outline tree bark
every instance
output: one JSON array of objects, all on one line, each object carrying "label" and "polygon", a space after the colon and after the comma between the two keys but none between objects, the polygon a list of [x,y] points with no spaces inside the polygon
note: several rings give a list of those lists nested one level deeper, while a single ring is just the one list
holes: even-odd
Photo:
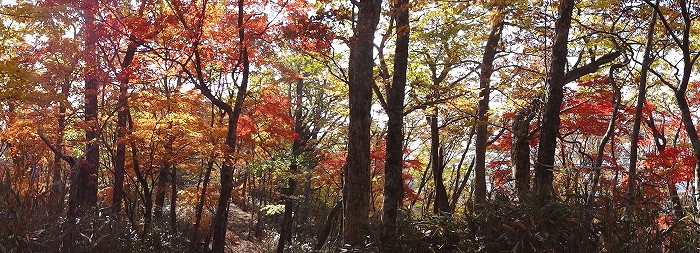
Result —
[{"label": "tree bark", "polygon": [[85,156],[78,164],[77,176],[75,182],[75,196],[71,196],[71,201],[69,201],[69,219],[83,215],[86,210],[96,205],[97,197],[97,186],[99,162],[99,144],[97,138],[99,134],[98,119],[98,104],[99,82],[98,72],[99,64],[97,58],[97,47],[98,37],[95,15],[98,4],[97,0],[81,1],[81,7],[85,19],[85,23],[83,28],[85,32],[85,47],[83,56],[85,63],[84,76],[85,80],[84,99],[84,120],[86,124],[85,137],[86,141]]},{"label": "tree bark", "polygon": [[[52,165],[52,173],[51,204],[54,210],[63,208],[62,204],[65,196],[65,183],[63,179],[62,156],[61,154],[54,154],[54,159]],[[61,94],[65,100],[60,101],[59,112],[57,122],[56,147],[58,151],[62,153],[66,126],[66,113],[67,109],[66,105],[68,96],[69,96],[71,84],[68,79],[61,84]]]},{"label": "tree bark", "polygon": [[654,33],[655,27],[657,20],[657,13],[653,12],[647,33],[644,53],[640,73],[640,80],[638,86],[638,91],[633,126],[632,132],[630,138],[630,153],[628,170],[627,193],[627,202],[625,210],[625,214],[630,217],[635,200],[637,172],[636,174],[638,156],[638,145],[639,137],[643,115],[643,109],[646,99],[647,85],[647,81],[649,70],[653,61],[651,54],[651,51],[653,47]]},{"label": "tree bark", "polygon": [[475,157],[475,165],[474,169],[475,173],[474,210],[479,211],[486,200],[486,154],[488,134],[488,116],[490,97],[490,84],[493,71],[493,66],[504,23],[504,17],[503,8],[499,6],[494,14],[492,18],[492,25],[490,33],[484,48],[483,58],[480,68],[479,85],[480,91],[480,99],[478,103],[477,118],[478,120],[476,130]]},{"label": "tree bark", "polygon": [[537,157],[535,168],[535,189],[540,203],[545,203],[553,194],[553,175],[556,146],[560,122],[560,117],[559,113],[563,98],[564,73],[567,62],[567,52],[569,28],[571,24],[572,12],[575,4],[575,0],[561,0],[558,9],[558,18],[555,24],[555,35],[548,75],[546,80],[547,88],[547,100],[545,104]]},{"label": "tree bark", "polygon": [[163,211],[163,207],[165,203],[165,197],[168,186],[170,184],[171,178],[170,171],[170,167],[166,164],[160,169],[160,170],[155,190],[156,192],[155,202],[154,217],[157,222],[162,221]]},{"label": "tree bark", "polygon": [[119,91],[117,107],[116,142],[116,150],[114,158],[114,178],[112,213],[117,214],[121,212],[123,195],[124,191],[123,189],[126,157],[126,144],[125,139],[127,131],[128,110],[129,110],[127,102],[129,77],[125,74],[127,69],[133,60],[137,47],[138,46],[134,43],[130,41],[121,64],[121,70],[122,74],[119,86]]},{"label": "tree bark", "polygon": [[402,173],[403,165],[403,145],[404,140],[403,127],[403,119],[406,79],[408,63],[410,29],[409,16],[409,7],[408,0],[396,0],[394,8],[396,19],[396,30],[397,38],[394,59],[394,64],[393,77],[391,85],[387,91],[387,109],[388,118],[386,141],[384,195],[382,209],[382,219],[381,240],[384,251],[389,252],[393,250],[397,235],[397,223],[398,210],[401,206],[404,193]]},{"label": "tree bark", "polygon": [[294,127],[295,131],[300,138],[295,139],[292,145],[290,166],[289,167],[290,177],[288,180],[288,185],[284,193],[284,204],[285,206],[280,234],[280,238],[278,242],[276,251],[279,253],[284,253],[285,243],[291,241],[292,233],[291,233],[293,221],[293,213],[295,198],[293,197],[297,183],[294,177],[297,175],[299,167],[298,160],[300,157],[303,147],[301,137],[304,133],[302,127],[302,112],[303,90],[304,80],[300,78],[297,82],[295,90],[295,95],[296,107],[294,113]]},{"label": "tree bark", "polygon": [[[675,87],[666,81],[662,80],[668,86],[673,89],[675,98],[681,112],[681,119],[691,144],[693,150],[694,156],[700,160],[700,138],[698,135],[687,100],[687,90],[694,64],[698,58],[698,54],[692,55],[690,37],[692,24],[691,11],[693,7],[691,1],[683,0],[679,1],[677,5],[680,9],[680,15],[682,22],[680,38],[663,15],[658,4],[651,3],[649,0],[644,1],[654,8],[668,34],[681,51],[683,59],[682,77],[677,87]],[[700,162],[696,162],[694,171],[695,209],[700,210],[700,173]]]},{"label": "tree bark", "polygon": [[537,104],[531,104],[517,110],[513,119],[512,126],[512,136],[511,157],[513,165],[513,173],[518,197],[521,202],[525,200],[529,192],[530,188],[530,146],[529,141],[531,136],[529,127],[531,122],[535,115],[534,109]]},{"label": "tree bark", "polygon": [[614,78],[614,71],[625,66],[625,64],[616,64],[610,67],[609,76],[609,80],[613,90],[613,105],[614,105],[612,113],[606,132],[598,146],[595,160],[593,164],[594,174],[594,178],[592,183],[590,192],[586,201],[588,209],[591,207],[595,199],[600,178],[604,152],[608,142],[613,138],[615,128],[615,124],[618,116],[618,111],[621,107],[621,90],[617,85]]},{"label": "tree bark", "polygon": [[370,162],[369,158],[370,150],[370,136],[371,118],[370,111],[372,99],[373,71],[373,40],[381,10],[381,0],[361,0],[355,3],[359,9],[354,34],[349,43],[350,53],[348,69],[349,84],[349,117],[347,166],[344,174],[343,197],[344,204],[343,209],[343,243],[352,247],[364,246],[364,242],[369,233],[368,218],[370,182]]},{"label": "tree bark", "polygon": [[195,223],[192,229],[190,252],[199,252],[197,247],[199,242],[199,228],[201,224],[202,214],[207,191],[211,173],[214,163],[213,158],[211,158],[207,163],[206,171],[203,180],[201,193],[199,197],[199,201],[197,203],[195,214]]},{"label": "tree bark", "polygon": [[444,184],[443,177],[443,172],[444,168],[442,159],[442,153],[440,149],[439,129],[438,122],[437,113],[432,114],[434,115],[428,117],[431,131],[431,160],[433,179],[435,187],[435,197],[433,209],[433,214],[438,214],[450,211],[448,198]]}]

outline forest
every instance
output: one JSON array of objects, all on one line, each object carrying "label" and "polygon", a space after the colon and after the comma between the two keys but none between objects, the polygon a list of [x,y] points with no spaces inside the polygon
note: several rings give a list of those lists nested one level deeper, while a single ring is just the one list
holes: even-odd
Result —
[{"label": "forest", "polygon": [[658,252],[700,252],[700,114],[700,1],[684,0],[82,0],[2,0],[0,12],[0,253],[29,252]]}]

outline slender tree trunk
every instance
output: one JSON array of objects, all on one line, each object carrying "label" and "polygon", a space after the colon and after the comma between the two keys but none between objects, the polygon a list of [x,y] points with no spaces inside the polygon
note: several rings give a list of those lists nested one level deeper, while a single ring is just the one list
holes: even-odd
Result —
[{"label": "slender tree trunk", "polygon": [[349,43],[350,53],[348,70],[349,84],[349,117],[347,166],[344,174],[343,197],[344,204],[343,209],[343,243],[352,247],[364,246],[364,242],[369,234],[368,218],[369,206],[370,176],[369,160],[370,148],[370,135],[371,119],[370,110],[372,98],[373,72],[373,39],[381,11],[381,0],[359,0],[356,4],[359,9],[354,34]]},{"label": "slender tree trunk", "polygon": [[[238,36],[240,47],[240,56],[242,72],[241,75],[241,82],[238,88],[233,108],[219,99],[215,98],[211,92],[205,84],[199,51],[195,49],[195,60],[197,63],[197,74],[200,85],[200,91],[204,91],[205,95],[221,109],[225,110],[228,115],[228,130],[226,138],[226,144],[229,152],[235,152],[236,142],[236,134],[239,118],[242,110],[243,102],[246,96],[250,70],[250,65],[246,40],[245,39],[244,16],[244,0],[238,1],[238,16],[237,25],[239,33]],[[233,162],[230,158],[226,158],[221,169],[220,178],[221,189],[213,222],[213,251],[219,253],[223,252],[226,240],[229,201],[233,186]]]},{"label": "slender tree trunk", "polygon": [[538,197],[540,203],[545,203],[553,194],[553,175],[556,146],[560,123],[560,117],[559,113],[563,98],[564,73],[567,62],[567,51],[569,29],[571,24],[572,12],[575,4],[575,0],[561,0],[558,9],[558,18],[555,24],[555,35],[548,75],[546,80],[547,88],[547,100],[545,104],[537,157],[535,168],[535,187]]},{"label": "slender tree trunk", "polygon": [[[680,200],[676,186],[670,180],[667,175],[664,180],[667,180],[667,188],[669,192],[670,197],[674,207],[674,215],[676,220],[678,220],[685,216],[683,205]],[[649,114],[649,117],[645,121],[647,126],[652,132],[655,144],[659,153],[663,153],[665,149],[666,145],[666,137],[656,128],[655,123],[653,118],[653,114]]]},{"label": "slender tree trunk", "polygon": [[198,252],[197,245],[199,242],[199,230],[201,223],[203,209],[209,182],[211,173],[214,163],[213,158],[209,158],[211,159],[207,162],[207,166],[202,185],[201,193],[199,197],[199,201],[197,203],[195,214],[195,223],[192,229],[190,252]]},{"label": "slender tree trunk", "polygon": [[504,17],[503,8],[499,6],[492,18],[492,25],[490,33],[485,46],[481,65],[480,77],[480,99],[478,103],[477,117],[478,119],[476,130],[475,157],[475,180],[474,203],[474,210],[479,211],[486,200],[486,154],[488,134],[488,116],[490,97],[490,84],[493,71],[493,66],[504,23]]},{"label": "slender tree trunk", "polygon": [[321,250],[323,246],[327,240],[334,227],[336,223],[336,220],[342,208],[342,202],[337,202],[334,206],[329,213],[326,218],[323,229],[320,232],[316,243],[313,250]]},{"label": "slender tree trunk", "polygon": [[[638,150],[638,144],[643,114],[643,109],[646,98],[648,73],[652,63],[653,59],[651,55],[651,51],[653,47],[654,33],[655,27],[657,20],[657,13],[653,11],[647,34],[640,74],[640,80],[638,86],[638,91],[634,117],[633,128],[630,138],[630,152],[628,172],[627,191],[627,204],[625,210],[626,217],[631,217],[631,212],[635,201],[636,189]],[[592,195],[589,199],[593,197]]]},{"label": "slender tree trunk", "polygon": [[[131,153],[134,173],[136,176],[138,184],[141,189],[141,198],[144,204],[144,211],[143,215],[144,219],[144,225],[142,233],[140,238],[144,238],[150,232],[152,221],[152,210],[153,204],[151,192],[148,182],[142,172],[138,158],[137,145],[133,140],[129,142]],[[133,120],[129,111],[127,109],[128,128],[130,132],[133,132],[134,128]]]},{"label": "slender tree trunk", "polygon": [[77,180],[78,178],[78,173],[80,169],[81,163],[84,163],[84,159],[79,159],[71,163],[70,170],[70,179],[69,196],[67,216],[67,220],[65,223],[66,227],[65,234],[62,241],[63,247],[66,248],[61,250],[66,251],[75,251],[79,250],[76,245],[76,241],[78,237],[78,212],[79,212],[77,196],[78,188]]},{"label": "slender tree trunk", "polygon": [[[428,181],[430,176],[432,176],[432,169],[431,171],[432,165],[432,161],[428,161],[430,162],[428,163],[423,171],[418,189],[416,192],[417,195],[420,196],[424,189],[426,184]],[[415,204],[417,200],[413,200],[410,205],[411,209]]]},{"label": "slender tree trunk", "polygon": [[427,117],[430,123],[431,135],[431,159],[433,179],[435,187],[435,198],[434,202],[433,213],[437,214],[450,211],[448,198],[444,184],[443,177],[443,170],[444,168],[442,158],[442,153],[440,149],[439,128],[438,124],[437,113],[432,114],[434,115]]},{"label": "slender tree trunk", "polygon": [[[124,140],[127,130],[128,111],[129,109],[127,104],[129,76],[122,76],[120,82],[117,109],[116,151],[114,159],[114,179],[112,212],[116,214],[121,212],[122,201],[123,197],[123,188],[125,167],[126,155],[126,144]],[[124,57],[121,64],[122,73],[126,71],[125,70],[132,62],[137,48],[136,44],[130,42],[128,46]]]},{"label": "slender tree trunk", "polygon": [[177,205],[177,188],[176,171],[177,167],[175,166],[171,166],[171,173],[172,177],[171,184],[171,188],[170,211],[170,215],[171,231],[174,236],[177,232],[177,211],[176,213]]},{"label": "slender tree trunk", "polygon": [[458,202],[469,180],[472,171],[474,167],[475,161],[476,160],[472,159],[466,172],[463,179],[459,180],[460,176],[460,172],[470,148],[472,141],[472,139],[475,134],[475,127],[472,127],[469,136],[466,147],[465,148],[460,159],[460,161],[457,167],[457,174],[454,186],[454,191],[451,197],[450,208],[451,212],[455,212]]},{"label": "slender tree trunk", "polygon": [[[53,210],[62,210],[63,208],[62,204],[65,196],[65,184],[62,173],[62,159],[60,154],[55,154],[52,166],[52,179],[51,198]],[[61,94],[65,100],[62,100],[59,106],[59,113],[57,123],[56,147],[59,152],[63,152],[63,147],[66,124],[66,105],[70,90],[71,84],[68,79],[61,84]]]},{"label": "slender tree trunk", "polygon": [[614,71],[625,66],[625,64],[616,64],[610,67],[609,76],[609,80],[613,90],[613,110],[606,132],[597,148],[597,152],[593,166],[594,172],[594,178],[592,183],[590,192],[586,201],[588,208],[592,207],[596,195],[600,177],[603,160],[603,156],[608,142],[613,138],[615,125],[618,115],[618,111],[621,107],[621,92],[620,87],[617,86],[614,76]]},{"label": "slender tree trunk", "polygon": [[[117,108],[116,143],[116,151],[114,159],[114,180],[112,213],[117,214],[121,212],[122,202],[124,190],[123,190],[126,155],[126,144],[125,140],[127,129],[128,112],[129,108],[127,103],[128,91],[128,86],[129,80],[128,76],[125,75],[121,77],[120,83]],[[136,44],[129,42],[127,49],[121,64],[122,73],[126,73],[126,70],[132,62],[137,48]]]},{"label": "slender tree trunk", "polygon": [[284,194],[284,203],[285,207],[280,234],[280,238],[277,245],[277,252],[280,253],[284,252],[285,244],[290,241],[292,236],[293,213],[295,197],[293,197],[297,183],[295,179],[299,169],[298,160],[299,159],[303,148],[301,136],[303,135],[302,120],[303,83],[303,79],[300,78],[297,82],[295,92],[296,107],[294,113],[294,127],[295,131],[300,138],[294,140],[292,145],[291,158],[289,169],[291,176],[288,181],[288,186]]},{"label": "slender tree trunk", "polygon": [[678,221],[685,216],[685,212],[684,211],[683,206],[679,197],[677,188],[675,184],[671,182],[670,178],[666,177],[667,184],[667,188],[669,192],[673,206],[674,213],[673,213],[676,220],[677,221]]},{"label": "slender tree trunk", "polygon": [[397,235],[397,223],[398,209],[400,208],[403,197],[403,143],[404,139],[403,128],[404,103],[408,58],[408,49],[410,36],[409,7],[408,0],[396,0],[394,8],[396,12],[396,24],[397,44],[395,49],[393,79],[391,85],[387,91],[387,106],[386,110],[389,118],[387,126],[386,145],[385,171],[384,192],[382,211],[382,221],[381,240],[384,252],[389,252],[394,250],[394,246]]},{"label": "slender tree trunk", "polygon": [[[687,100],[687,90],[694,64],[698,58],[698,54],[691,51],[691,43],[690,39],[692,23],[691,11],[694,8],[691,1],[682,0],[675,4],[680,8],[680,16],[682,23],[680,34],[676,33],[664,16],[658,3],[654,4],[647,0],[645,2],[654,8],[654,11],[658,14],[661,21],[673,41],[681,51],[683,60],[682,77],[677,87],[673,87],[669,82],[662,80],[668,86],[673,89],[675,98],[681,112],[681,119],[691,144],[694,155],[700,161],[700,138],[697,133],[697,130]],[[695,191],[694,196],[696,210],[700,210],[700,180],[700,162],[695,163],[694,177],[694,187]]]},{"label": "slender tree trunk", "polygon": [[[698,136],[687,101],[685,93],[676,92],[676,97],[677,103],[681,111],[681,116],[683,125],[690,140],[694,155],[698,161],[700,161],[700,138]],[[694,185],[697,192],[700,187],[700,179],[697,178],[700,177],[700,162],[695,163],[695,172]],[[696,202],[700,204],[700,198],[696,191]],[[685,80],[688,80],[690,74],[690,70],[688,70],[688,77],[684,77]],[[695,207],[699,209],[700,211],[700,207]]]}]

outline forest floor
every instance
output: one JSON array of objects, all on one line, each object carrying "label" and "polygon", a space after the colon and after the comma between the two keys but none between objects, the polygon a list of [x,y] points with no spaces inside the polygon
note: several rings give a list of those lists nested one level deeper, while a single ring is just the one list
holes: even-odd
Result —
[{"label": "forest floor", "polygon": [[229,211],[228,226],[229,230],[227,233],[227,243],[225,252],[236,253],[260,253],[264,252],[262,245],[262,242],[253,236],[255,220],[251,213],[243,211],[241,208],[234,204],[230,204]]}]

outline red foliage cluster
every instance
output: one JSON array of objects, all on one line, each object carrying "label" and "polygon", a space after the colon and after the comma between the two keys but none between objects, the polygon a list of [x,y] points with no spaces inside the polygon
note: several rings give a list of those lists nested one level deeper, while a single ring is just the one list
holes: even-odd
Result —
[{"label": "red foliage cluster", "polygon": [[662,175],[669,179],[673,183],[683,182],[691,180],[693,177],[693,169],[697,161],[690,148],[686,147],[667,147],[662,152],[655,154],[647,154],[643,165],[656,172],[660,167],[661,169]]},{"label": "red foliage cluster", "polygon": [[502,161],[493,161],[488,164],[487,168],[492,170],[492,174],[493,186],[496,187],[504,186],[508,182],[511,180],[511,161],[500,160]]},{"label": "red foliage cluster", "polygon": [[343,150],[338,152],[334,152],[320,151],[318,155],[320,157],[320,161],[314,170],[314,180],[316,185],[330,187],[336,189],[342,189],[342,183],[343,167],[344,167],[347,154],[347,150]]}]

